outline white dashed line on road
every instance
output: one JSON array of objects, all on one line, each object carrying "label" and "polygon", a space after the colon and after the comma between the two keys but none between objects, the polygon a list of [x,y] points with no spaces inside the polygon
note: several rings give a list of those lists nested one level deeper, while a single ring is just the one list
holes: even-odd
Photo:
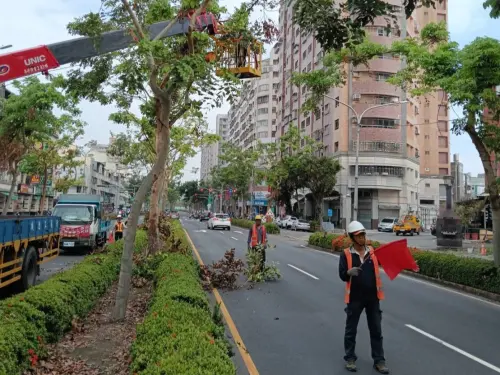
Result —
[{"label": "white dashed line on road", "polygon": [[295,266],[290,264],[286,264],[290,267],[310,277],[316,280],[318,280],[320,279],[315,276]]},{"label": "white dashed line on road", "polygon": [[243,234],[243,232],[239,231],[234,231],[234,232],[239,234]]},{"label": "white dashed line on road", "polygon": [[232,239],[238,241],[238,239],[234,237],[231,237]]},{"label": "white dashed line on road", "polygon": [[500,368],[493,365],[467,352],[444,341],[418,328],[412,325],[405,324],[405,326],[438,343],[464,356],[490,369],[500,374]]}]

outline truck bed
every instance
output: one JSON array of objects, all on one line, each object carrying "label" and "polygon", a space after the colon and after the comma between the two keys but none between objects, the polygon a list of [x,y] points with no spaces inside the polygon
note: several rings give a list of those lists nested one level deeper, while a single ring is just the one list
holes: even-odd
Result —
[{"label": "truck bed", "polygon": [[8,244],[14,241],[23,240],[41,239],[50,235],[58,234],[60,230],[61,218],[53,216],[2,216],[0,219],[0,244]]}]

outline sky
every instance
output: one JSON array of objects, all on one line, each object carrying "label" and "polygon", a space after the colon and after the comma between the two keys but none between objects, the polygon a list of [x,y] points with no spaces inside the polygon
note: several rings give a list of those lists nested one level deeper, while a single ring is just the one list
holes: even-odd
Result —
[{"label": "sky", "polygon": [[[2,19],[0,23],[0,45],[14,45],[8,51],[13,51],[66,40],[70,38],[66,30],[68,22],[89,12],[99,10],[100,0],[53,0],[49,1],[33,0],[18,0],[11,2],[5,2],[2,6]],[[493,20],[489,18],[487,11],[482,8],[483,1],[473,0],[448,0],[448,7],[449,18],[448,22],[451,39],[463,46],[469,43],[478,37],[487,36],[500,39],[500,20]],[[82,145],[91,140],[95,140],[99,143],[108,143],[111,132],[116,133],[123,132],[125,128],[109,121],[108,116],[115,111],[112,106],[103,106],[95,103],[83,102],[81,106],[82,112],[82,119],[88,123],[85,136],[77,142]],[[474,176],[484,172],[477,152],[467,135],[456,136],[452,135],[450,141],[452,154],[458,153],[464,166],[464,172],[471,172]],[[189,161],[184,171],[183,180],[198,179],[198,173],[192,173],[192,169],[200,166],[200,153]],[[215,124],[217,113],[227,113],[230,105],[226,104],[220,108],[210,111],[206,116],[211,130],[215,132]],[[239,0],[220,0],[230,10],[242,2]],[[279,12],[275,11],[266,13],[266,18],[271,18],[277,20]],[[454,111],[450,111],[452,120],[455,116]],[[258,14],[254,16],[260,18],[263,14]],[[459,109],[455,109],[459,115]]]}]

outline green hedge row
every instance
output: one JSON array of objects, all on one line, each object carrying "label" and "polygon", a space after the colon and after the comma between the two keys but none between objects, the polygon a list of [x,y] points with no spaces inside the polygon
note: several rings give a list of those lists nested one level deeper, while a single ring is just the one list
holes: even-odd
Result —
[{"label": "green hedge row", "polygon": [[[105,253],[87,256],[82,262],[76,265],[70,270],[65,271],[52,277],[44,283],[31,288],[25,292],[4,300],[0,302],[0,375],[11,375],[18,374],[30,366],[30,361],[34,356],[43,357],[44,343],[56,342],[66,332],[71,328],[71,323],[75,316],[84,317],[93,307],[98,300],[108,289],[111,284],[118,277],[120,258],[123,246],[123,240],[109,245]],[[147,244],[146,232],[138,232],[136,242],[136,248],[141,249]]]},{"label": "green hedge row", "polygon": [[[442,253],[431,251],[425,251],[414,248],[410,248],[411,251],[420,268],[419,273],[429,277],[470,287],[500,295],[500,268],[494,265],[492,261],[475,258],[460,257],[449,253]],[[327,249],[333,252],[341,251],[350,245],[350,240],[343,235],[327,234],[316,232],[309,237],[309,244],[315,246]],[[381,245],[379,242],[373,241],[371,244],[375,249]]]},{"label": "green hedge row", "polygon": [[[132,348],[132,357],[131,372],[144,375],[160,374],[165,375],[194,375],[201,374],[236,375],[236,369],[230,358],[230,350],[224,334],[224,326],[220,321],[216,324],[206,295],[200,283],[199,268],[191,254],[169,252],[158,255],[160,262],[155,272],[155,290],[148,314],[143,323],[137,327],[136,338]],[[190,249],[186,236],[179,223],[173,222],[175,228],[172,232],[175,242],[180,242]]]},{"label": "green hedge row", "polygon": [[[236,226],[248,229],[250,229],[254,223],[254,221],[243,219],[239,219],[231,218],[231,223]],[[280,228],[274,223],[264,223],[264,225],[268,234],[279,234],[280,232]]]}]

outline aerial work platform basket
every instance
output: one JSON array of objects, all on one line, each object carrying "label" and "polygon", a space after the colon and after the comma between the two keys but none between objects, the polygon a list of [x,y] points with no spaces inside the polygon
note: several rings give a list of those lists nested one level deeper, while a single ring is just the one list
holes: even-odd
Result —
[{"label": "aerial work platform basket", "polygon": [[218,61],[218,67],[216,71],[216,76],[222,76],[228,72],[233,74],[238,78],[242,79],[257,78],[262,77],[262,58],[263,44],[255,39],[248,41],[241,38],[224,38],[224,35],[219,38],[212,37],[215,42],[215,52],[210,55],[209,59]]}]

